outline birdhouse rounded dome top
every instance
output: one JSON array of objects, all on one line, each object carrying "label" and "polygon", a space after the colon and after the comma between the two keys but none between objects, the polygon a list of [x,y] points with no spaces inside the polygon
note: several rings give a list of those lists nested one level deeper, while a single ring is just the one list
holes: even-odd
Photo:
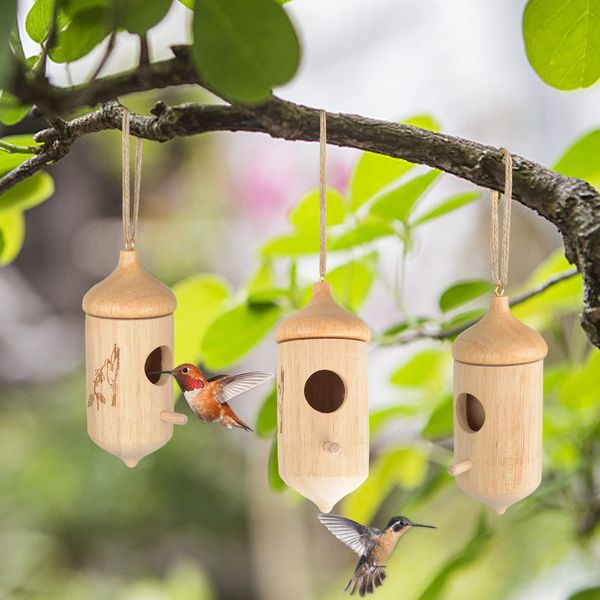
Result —
[{"label": "birdhouse rounded dome top", "polygon": [[88,291],[83,299],[82,306],[85,313],[92,316],[117,319],[137,319],[159,317],[171,314],[175,311],[177,303],[175,295],[169,288],[146,272],[140,264],[136,251],[121,251],[118,265],[111,274]]},{"label": "birdhouse rounded dome top", "polygon": [[548,350],[546,342],[537,332],[520,322],[510,311],[508,300],[506,296],[497,297],[492,295],[489,310],[481,320],[458,336],[452,348],[452,352],[454,359],[463,363],[475,365],[493,365],[497,366],[523,364],[534,362],[541,360],[546,356]]},{"label": "birdhouse rounded dome top", "polygon": [[295,340],[332,338],[356,340],[365,342],[369,342],[371,338],[371,333],[369,328],[363,321],[340,306],[332,296],[330,285],[325,281],[319,281],[313,287],[312,298],[306,307],[285,320],[276,331],[276,339],[278,343]]}]

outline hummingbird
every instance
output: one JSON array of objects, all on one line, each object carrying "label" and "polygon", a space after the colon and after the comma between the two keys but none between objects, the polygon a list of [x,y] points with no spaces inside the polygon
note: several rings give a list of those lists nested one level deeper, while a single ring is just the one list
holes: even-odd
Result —
[{"label": "hummingbird", "polygon": [[206,379],[198,367],[189,363],[184,363],[169,371],[155,371],[148,374],[168,374],[173,376],[177,382],[190,408],[200,420],[207,422],[216,422],[229,429],[236,428],[241,428],[247,431],[253,431],[250,427],[238,417],[227,402],[233,398],[265,382],[274,376],[270,373],[259,371],[248,372],[235,375],[219,375]]},{"label": "hummingbird", "polygon": [[385,563],[393,552],[401,536],[414,527],[435,528],[434,526],[415,523],[403,516],[395,516],[391,518],[383,530],[377,528],[367,527],[359,523],[341,516],[332,514],[319,513],[318,517],[321,523],[339,540],[356,552],[360,557],[353,575],[344,591],[350,589],[351,596],[357,592],[362,597],[369,593],[373,593],[377,587],[381,586],[386,577],[385,568]]}]

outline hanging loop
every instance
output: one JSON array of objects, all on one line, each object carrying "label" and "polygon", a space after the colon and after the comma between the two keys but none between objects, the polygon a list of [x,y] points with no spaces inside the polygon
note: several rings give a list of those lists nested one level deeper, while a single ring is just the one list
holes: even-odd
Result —
[{"label": "hanging loop", "polygon": [[321,282],[325,279],[327,255],[327,210],[326,206],[327,194],[327,179],[326,156],[326,140],[327,136],[326,111],[320,110],[320,133],[319,137],[320,147],[320,169],[319,192],[320,224],[320,245],[319,268]]},{"label": "hanging loop", "polygon": [[142,143],[141,138],[136,138],[136,148],[134,182],[134,187],[133,208],[131,207],[130,194],[130,153],[129,149],[130,139],[130,123],[131,115],[127,109],[123,107],[122,128],[122,215],[123,225],[124,243],[126,251],[133,251],[135,248],[135,242],[137,231],[140,198],[142,155]]},{"label": "hanging loop", "polygon": [[512,197],[512,156],[507,149],[501,148],[505,167],[504,188],[504,206],[502,227],[500,231],[499,218],[499,207],[502,196],[497,190],[491,190],[490,244],[492,276],[496,295],[503,296],[508,282],[508,272],[510,228]]}]

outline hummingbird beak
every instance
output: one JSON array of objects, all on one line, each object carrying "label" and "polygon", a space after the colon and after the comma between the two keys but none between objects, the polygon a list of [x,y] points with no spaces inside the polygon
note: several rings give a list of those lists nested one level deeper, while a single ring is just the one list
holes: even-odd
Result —
[{"label": "hummingbird beak", "polygon": [[172,375],[172,371],[151,371],[146,373],[149,375],[166,374]]},{"label": "hummingbird beak", "polygon": [[414,527],[431,528],[435,528],[437,527],[429,525],[413,523],[412,526]]}]

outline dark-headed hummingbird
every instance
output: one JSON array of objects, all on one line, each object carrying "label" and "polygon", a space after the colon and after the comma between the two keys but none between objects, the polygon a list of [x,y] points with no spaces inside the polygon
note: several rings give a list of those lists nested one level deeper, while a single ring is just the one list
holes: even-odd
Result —
[{"label": "dark-headed hummingbird", "polygon": [[227,428],[241,428],[247,431],[252,431],[250,427],[239,418],[228,404],[229,400],[265,382],[273,377],[271,373],[259,371],[248,372],[235,375],[219,375],[206,379],[198,367],[189,363],[184,363],[170,371],[155,371],[147,374],[168,374],[173,376],[179,385],[189,406],[200,420],[208,422],[216,422]]},{"label": "dark-headed hummingbird", "polygon": [[361,597],[368,593],[373,593],[376,588],[381,586],[386,576],[385,569],[385,563],[394,550],[401,536],[413,527],[436,528],[433,526],[414,523],[404,516],[396,516],[391,518],[383,530],[364,526],[357,522],[337,515],[320,513],[318,517],[321,523],[339,540],[356,552],[360,557],[354,573],[345,590],[349,589],[351,595],[358,592]]}]

